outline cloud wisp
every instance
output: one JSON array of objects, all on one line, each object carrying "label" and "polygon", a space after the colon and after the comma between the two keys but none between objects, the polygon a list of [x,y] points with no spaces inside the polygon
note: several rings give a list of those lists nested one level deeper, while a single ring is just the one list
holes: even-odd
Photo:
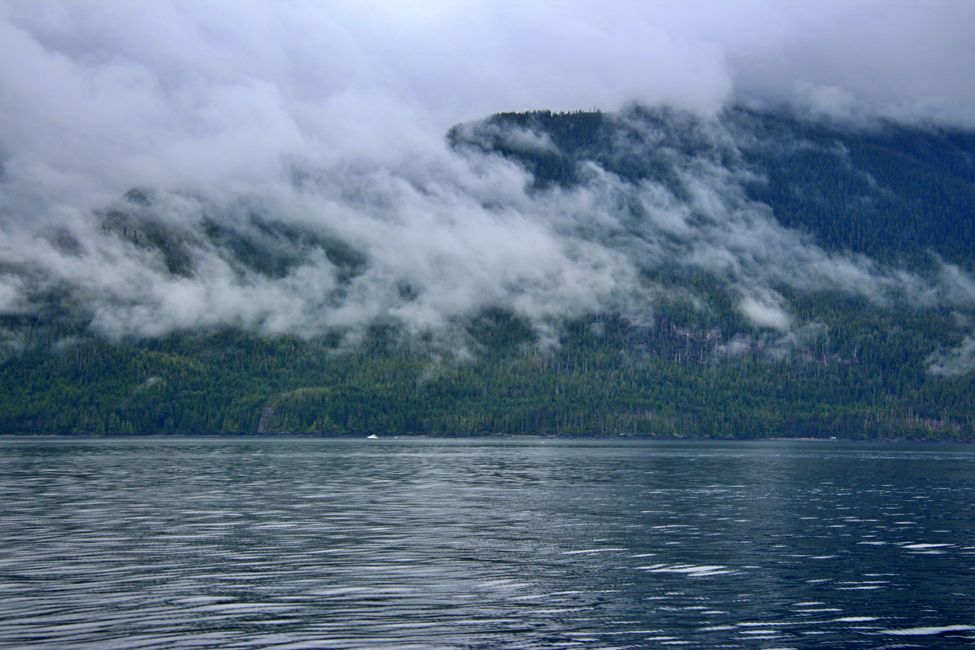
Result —
[{"label": "cloud wisp", "polygon": [[[743,3],[735,9],[694,1],[679,9],[638,2],[435,3],[173,2],[147,8],[115,2],[65,3],[7,2],[0,14],[0,314],[28,314],[55,300],[107,337],[159,336],[176,331],[239,327],[267,334],[313,335],[389,321],[415,333],[445,329],[489,307],[509,309],[546,333],[558,320],[611,309],[648,322],[661,288],[646,279],[648,270],[677,266],[710,273],[734,289],[740,313],[757,327],[786,333],[796,324],[780,289],[843,291],[882,303],[897,292],[934,303],[971,307],[970,277],[950,266],[936,282],[893,270],[860,256],[825,251],[807,237],[779,225],[765,206],[744,198],[742,170],[674,152],[669,162],[684,192],[656,183],[629,184],[594,165],[581,187],[535,192],[525,170],[495,155],[450,149],[443,136],[449,126],[500,110],[616,108],[629,102],[672,105],[733,154],[736,135],[721,126],[722,110],[733,102],[801,103],[809,113],[850,120],[895,119],[975,126],[975,84],[965,83],[974,46],[964,36],[975,15],[965,3],[816,3]],[[500,134],[513,146],[541,152],[555,145],[542,133],[511,128]],[[132,187],[152,188],[151,194],[119,199]],[[867,16],[873,16],[869,40],[859,31]]]}]

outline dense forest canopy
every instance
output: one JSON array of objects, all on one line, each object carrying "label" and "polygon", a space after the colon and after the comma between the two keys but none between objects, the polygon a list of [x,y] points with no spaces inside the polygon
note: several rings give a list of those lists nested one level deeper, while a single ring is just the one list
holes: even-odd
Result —
[{"label": "dense forest canopy", "polygon": [[[812,436],[972,439],[975,435],[975,132],[874,122],[856,125],[808,119],[786,111],[729,109],[713,119],[665,108],[634,107],[618,113],[505,113],[451,129],[446,140],[463,175],[444,169],[442,179],[389,178],[355,169],[338,179],[295,166],[287,201],[271,197],[213,197],[137,188],[92,216],[93,229],[42,232],[44,257],[6,255],[0,326],[0,431],[7,433],[515,433],[741,437]],[[423,218],[430,229],[417,234],[401,225]],[[116,265],[119,277],[103,273],[105,259]]]}]

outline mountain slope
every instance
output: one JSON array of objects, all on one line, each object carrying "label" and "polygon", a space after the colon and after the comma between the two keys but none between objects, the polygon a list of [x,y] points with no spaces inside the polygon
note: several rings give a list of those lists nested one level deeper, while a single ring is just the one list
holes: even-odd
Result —
[{"label": "mountain slope", "polygon": [[[830,125],[780,112],[733,109],[712,120],[670,110],[637,107],[620,113],[509,113],[453,128],[447,137],[456,164],[468,166],[460,180],[368,177],[375,185],[303,172],[292,177],[292,191],[319,212],[307,217],[286,216],[274,201],[244,197],[230,201],[137,190],[96,216],[97,235],[63,232],[44,235],[61,260],[117,259],[145,279],[145,291],[79,273],[82,280],[14,260],[4,270],[29,306],[1,315],[6,355],[0,367],[0,432],[87,432],[544,433],[756,437],[769,435],[972,439],[975,427],[975,133],[889,125]],[[419,237],[391,246],[368,237],[368,231],[419,219],[442,210]],[[472,236],[474,242],[461,258],[451,252]]]}]

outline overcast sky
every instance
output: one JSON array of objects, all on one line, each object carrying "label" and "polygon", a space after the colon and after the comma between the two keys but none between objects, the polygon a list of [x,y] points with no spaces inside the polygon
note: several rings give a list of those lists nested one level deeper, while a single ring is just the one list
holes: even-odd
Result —
[{"label": "overcast sky", "polygon": [[975,3],[969,0],[765,2],[524,1],[487,0],[391,2],[232,1],[174,0],[166,2],[5,0],[0,6],[0,146],[5,190],[32,199],[78,196],[95,188],[113,191],[134,183],[155,184],[259,179],[284,156],[394,158],[436,146],[447,126],[502,110],[618,108],[626,102],[667,103],[709,114],[730,102],[755,99],[793,102],[809,110],[858,115],[868,114],[975,125]]},{"label": "overcast sky", "polygon": [[[641,0],[344,2],[240,0],[78,1],[0,0],[0,314],[30,311],[35,297],[54,284],[73,286],[95,329],[111,335],[160,335],[172,330],[240,324],[269,332],[312,332],[323,326],[352,326],[391,316],[419,330],[501,304],[539,323],[568,314],[628,305],[648,313],[653,298],[639,292],[637,263],[625,252],[573,235],[578,220],[600,220],[612,230],[613,182],[541,198],[525,194],[525,174],[502,161],[465,158],[448,150],[443,137],[451,125],[508,110],[616,110],[630,103],[667,104],[708,117],[735,102],[787,104],[804,113],[863,122],[877,117],[975,128],[975,4],[972,0],[664,1]],[[872,296],[905,283],[865,261],[831,256],[776,224],[758,206],[743,204],[736,183],[688,163],[683,172],[721,228],[689,231],[679,250],[641,249],[639,265],[723,259],[741,271],[741,310],[760,325],[784,331],[793,325],[768,273],[782,268],[812,287],[844,281],[850,290]],[[222,206],[230,229],[251,227],[234,216],[239,197],[259,197],[278,219],[352,243],[370,263],[341,304],[329,303],[338,273],[316,249],[284,280],[239,272],[211,242],[193,243],[197,274],[175,278],[152,256],[106,232],[95,213],[135,185],[174,192],[153,215],[192,240],[213,205]],[[652,188],[645,200],[657,216],[639,246],[655,242],[694,206],[676,205],[664,188]],[[289,182],[294,169],[312,170],[319,183],[311,193]],[[81,244],[71,251],[55,244],[54,232],[68,232]],[[419,292],[416,299],[399,295],[404,282]],[[730,240],[741,241],[742,250],[726,250]]]}]

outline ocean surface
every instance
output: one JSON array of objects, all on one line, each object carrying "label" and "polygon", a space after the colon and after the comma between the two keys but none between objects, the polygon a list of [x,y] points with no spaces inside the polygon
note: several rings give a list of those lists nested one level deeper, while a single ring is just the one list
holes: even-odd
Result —
[{"label": "ocean surface", "polygon": [[824,442],[661,442],[536,439],[0,439],[0,646],[65,648],[246,647],[642,648],[671,646],[746,648],[850,648],[967,647],[975,645],[975,447]]}]

